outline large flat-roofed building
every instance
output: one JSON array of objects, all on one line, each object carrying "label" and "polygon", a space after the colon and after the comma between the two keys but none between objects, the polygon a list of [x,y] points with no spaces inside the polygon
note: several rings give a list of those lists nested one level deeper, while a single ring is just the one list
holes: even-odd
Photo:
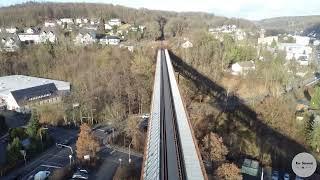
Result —
[{"label": "large flat-roofed building", "polygon": [[29,111],[29,105],[35,104],[39,104],[55,102],[60,101],[62,96],[67,95],[70,91],[70,83],[63,81],[48,79],[35,77],[20,75],[13,75],[7,76],[0,77],[0,99],[5,102],[7,110],[13,110],[21,112]]}]

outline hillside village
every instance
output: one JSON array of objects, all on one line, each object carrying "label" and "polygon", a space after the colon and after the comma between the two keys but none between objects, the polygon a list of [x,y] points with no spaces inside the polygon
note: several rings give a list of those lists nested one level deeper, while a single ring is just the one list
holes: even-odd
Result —
[{"label": "hillside village", "polygon": [[[1,41],[0,46],[0,51],[9,52],[14,52],[24,46],[42,43],[58,43],[61,41],[60,37],[72,37],[72,40],[76,46],[86,46],[96,44],[104,46],[110,45],[113,46],[119,46],[121,41],[122,42],[126,41],[129,33],[138,34],[137,36],[143,34],[145,27],[141,25],[135,25],[127,24],[116,18],[111,19],[105,22],[106,21],[98,19],[78,18],[74,19],[70,18],[60,18],[62,19],[51,20],[47,20],[42,24],[35,27],[26,27],[22,29],[19,29],[15,27],[4,27],[0,29],[0,37]],[[120,47],[125,47],[132,51],[134,46],[130,45],[123,45]]]}]

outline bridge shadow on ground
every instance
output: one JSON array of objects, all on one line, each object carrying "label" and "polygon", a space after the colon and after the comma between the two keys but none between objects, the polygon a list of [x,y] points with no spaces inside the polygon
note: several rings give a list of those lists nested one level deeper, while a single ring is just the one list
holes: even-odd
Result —
[{"label": "bridge shadow on ground", "polygon": [[[235,96],[228,97],[226,89],[225,89],[205,76],[200,73],[195,69],[189,65],[185,63],[182,59],[170,51],[169,51],[172,62],[174,69],[187,79],[193,82],[200,92],[207,94],[214,98],[216,102],[214,106],[221,111],[226,112],[227,116],[228,122],[232,122],[239,121],[244,125],[251,130],[256,133],[257,139],[256,143],[262,153],[271,153],[272,167],[277,168],[286,169],[291,172],[291,161],[295,155],[301,152],[308,152],[310,151],[296,141],[286,136],[275,130],[266,124],[258,115],[255,111],[254,111],[247,105],[242,100]],[[319,167],[318,170],[319,173]]]}]

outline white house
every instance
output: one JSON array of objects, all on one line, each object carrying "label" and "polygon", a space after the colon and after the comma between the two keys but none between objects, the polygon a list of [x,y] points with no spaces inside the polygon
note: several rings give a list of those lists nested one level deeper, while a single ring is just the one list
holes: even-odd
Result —
[{"label": "white house", "polygon": [[114,19],[110,19],[108,22],[109,25],[112,26],[121,26],[121,20],[117,18],[112,18]]},{"label": "white house", "polygon": [[43,42],[48,42],[46,41],[53,43],[55,43],[57,40],[56,31],[52,28],[43,28],[40,33],[40,41]]},{"label": "white house", "polygon": [[284,50],[286,53],[286,58],[287,60],[291,60],[293,59],[297,60],[300,65],[308,65],[309,63],[312,52],[312,48],[309,46],[299,44],[295,43],[280,43],[279,45],[279,49],[282,50]]},{"label": "white house", "polygon": [[121,40],[120,39],[118,36],[107,36],[109,44],[110,45],[118,45],[119,44]]},{"label": "white house", "polygon": [[72,18],[61,18],[60,20],[62,24],[60,25],[66,24],[64,23],[69,24],[73,24],[74,23]]},{"label": "white house", "polygon": [[6,106],[8,110],[13,110],[21,112],[25,112],[28,107],[33,104],[40,104],[54,102],[61,100],[61,96],[68,94],[70,91],[70,84],[69,82],[47,79],[27,76],[21,75],[12,75],[10,76],[6,76],[0,77],[0,99],[5,102]]},{"label": "white house", "polygon": [[258,44],[262,45],[266,45],[271,46],[272,42],[274,42],[278,43],[278,36],[269,36],[267,37],[262,37],[258,38]]},{"label": "white house", "polygon": [[16,34],[6,33],[0,33],[0,50],[3,51],[10,52],[14,52],[18,50],[20,46],[20,42],[21,43],[19,38]]},{"label": "white house", "polygon": [[55,27],[56,26],[56,22],[54,21],[45,21],[44,23],[44,27]]},{"label": "white house", "polygon": [[15,27],[8,27],[10,28],[6,28],[5,31],[8,33],[12,33],[12,34],[17,32],[19,30]]},{"label": "white house", "polygon": [[314,40],[313,45],[315,46],[319,46],[320,44],[320,40]]},{"label": "white house", "polygon": [[98,26],[92,25],[88,25],[86,26],[82,26],[83,29],[91,30],[96,31],[98,30]]},{"label": "white house", "polygon": [[76,45],[89,45],[95,43],[97,41],[96,37],[96,33],[94,31],[86,30],[81,30],[76,37],[74,41]]},{"label": "white house", "polygon": [[246,32],[240,29],[237,29],[235,33],[235,35],[234,35],[236,40],[240,41],[245,39],[247,35]]},{"label": "white house", "polygon": [[24,33],[28,34],[32,34],[36,33],[36,30],[34,28],[30,27],[25,29],[24,28]]},{"label": "white house", "polygon": [[296,44],[302,45],[306,46],[309,45],[310,41],[310,37],[304,36],[294,36],[295,41],[296,39]]},{"label": "white house", "polygon": [[119,37],[117,36],[104,36],[106,37],[102,37],[99,41],[100,44],[105,45],[119,45],[120,41],[121,41]]},{"label": "white house", "polygon": [[187,40],[186,42],[182,43],[181,47],[185,49],[193,47],[193,44],[189,41]]},{"label": "white house", "polygon": [[[37,44],[41,42],[40,38],[40,34],[38,33],[18,33],[18,36],[21,42],[23,42],[27,44]],[[28,32],[32,32],[30,31],[32,30],[28,31]]]},{"label": "white house", "polygon": [[254,61],[242,61],[244,62],[239,62],[232,64],[231,69],[231,73],[234,75],[245,75],[250,71],[255,70],[255,65]]},{"label": "white house", "polygon": [[80,18],[76,18],[75,20],[75,24],[82,24],[82,19]]},{"label": "white house", "polygon": [[112,30],[112,26],[106,23],[105,25],[104,23],[105,29],[106,30]]}]

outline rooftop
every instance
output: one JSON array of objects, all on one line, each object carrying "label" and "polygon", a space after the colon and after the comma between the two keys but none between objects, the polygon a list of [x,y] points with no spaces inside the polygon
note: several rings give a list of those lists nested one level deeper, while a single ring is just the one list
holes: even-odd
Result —
[{"label": "rooftop", "polygon": [[6,76],[0,77],[0,94],[3,95],[8,95],[12,91],[20,90],[42,85],[47,84],[54,83],[56,86],[58,90],[66,90],[70,87],[70,83],[68,82],[56,80],[41,78],[28,76],[22,75],[12,75],[10,76]]}]

